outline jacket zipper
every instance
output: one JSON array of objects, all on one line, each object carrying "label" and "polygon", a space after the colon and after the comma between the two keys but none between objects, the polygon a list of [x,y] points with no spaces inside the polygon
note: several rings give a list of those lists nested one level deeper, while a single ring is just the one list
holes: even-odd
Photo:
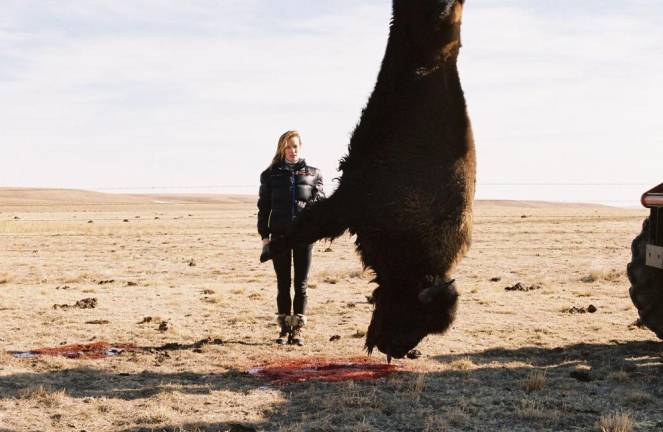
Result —
[{"label": "jacket zipper", "polygon": [[291,179],[292,196],[291,217],[291,222],[294,221],[295,217],[296,195],[296,173],[293,168]]}]

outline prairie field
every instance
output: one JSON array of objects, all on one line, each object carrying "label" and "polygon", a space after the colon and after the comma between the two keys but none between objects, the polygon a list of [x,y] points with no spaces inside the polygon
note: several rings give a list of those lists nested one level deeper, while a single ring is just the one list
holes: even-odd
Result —
[{"label": "prairie field", "polygon": [[[365,357],[363,338],[373,309],[366,299],[373,289],[371,272],[363,270],[350,236],[316,244],[309,283],[309,318],[303,347],[275,345],[275,277],[271,263],[260,264],[255,197],[192,195],[111,195],[79,191],[0,190],[0,431],[598,431],[615,432],[663,430],[663,345],[653,333],[636,325],[637,313],[630,300],[625,269],[630,256],[630,241],[640,230],[646,210],[533,202],[478,201],[475,206],[473,246],[453,274],[461,294],[457,320],[445,335],[430,335],[419,344],[420,358],[395,360],[397,370],[385,378],[362,381],[275,383],[246,373],[252,368],[278,361],[317,358],[332,360]],[[11,353],[97,341],[136,346],[102,359],[73,359],[48,355],[19,357]],[[374,351],[371,361],[386,362],[385,356]]]}]

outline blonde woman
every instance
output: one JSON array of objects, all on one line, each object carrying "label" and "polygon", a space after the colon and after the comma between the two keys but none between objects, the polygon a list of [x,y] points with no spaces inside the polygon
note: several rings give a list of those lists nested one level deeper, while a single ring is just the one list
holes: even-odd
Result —
[{"label": "blonde woman", "polygon": [[[281,135],[278,141],[276,153],[270,165],[260,176],[260,187],[258,203],[258,231],[262,239],[264,249],[271,239],[283,235],[304,208],[311,203],[324,198],[323,181],[318,169],[308,165],[300,155],[302,143],[299,133],[292,129]],[[307,281],[312,255],[312,244],[297,245],[283,253],[272,258],[277,280],[277,320],[280,332],[276,342],[280,344],[290,343],[303,346],[302,328],[306,325]],[[290,296],[291,276],[291,269],[294,262],[294,302]]]}]

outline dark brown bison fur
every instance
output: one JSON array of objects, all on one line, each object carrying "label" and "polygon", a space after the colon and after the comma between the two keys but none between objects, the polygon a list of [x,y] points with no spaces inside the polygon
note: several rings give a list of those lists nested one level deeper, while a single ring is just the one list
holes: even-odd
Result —
[{"label": "dark brown bison fur", "polygon": [[303,212],[287,236],[270,244],[271,255],[276,254],[298,242],[312,242],[323,238],[332,239],[348,230],[356,236],[356,247],[365,266],[374,270],[378,286],[373,293],[375,307],[365,343],[369,353],[376,347],[389,356],[402,357],[428,334],[444,332],[453,321],[458,295],[449,274],[470,244],[472,219],[471,212],[475,183],[475,151],[471,129],[457,68],[463,0],[394,0],[389,40],[376,85],[350,141],[348,155],[339,163],[342,174],[337,190],[329,199],[320,202]]}]

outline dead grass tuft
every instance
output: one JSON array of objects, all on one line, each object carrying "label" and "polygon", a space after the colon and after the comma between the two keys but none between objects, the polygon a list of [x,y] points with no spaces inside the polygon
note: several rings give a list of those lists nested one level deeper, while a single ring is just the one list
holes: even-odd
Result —
[{"label": "dead grass tuft", "polygon": [[422,373],[417,376],[413,383],[411,391],[411,398],[418,401],[422,393],[425,388],[426,380],[426,375]]},{"label": "dead grass tuft", "polygon": [[448,425],[446,420],[442,416],[438,415],[429,415],[424,420],[424,427],[423,432],[444,432],[448,431]]},{"label": "dead grass tuft", "polygon": [[615,371],[608,374],[608,379],[619,382],[623,383],[629,381],[630,377],[629,373],[623,370],[619,370],[621,371]]},{"label": "dead grass tuft", "polygon": [[634,423],[633,419],[629,413],[622,413],[618,412],[602,416],[598,421],[596,425],[597,429],[601,432],[632,432],[633,430]]},{"label": "dead grass tuft", "polygon": [[449,369],[463,371],[472,369],[476,367],[476,365],[468,356],[463,358],[459,359],[453,361],[448,364]]},{"label": "dead grass tuft", "polygon": [[42,363],[45,368],[52,371],[55,370],[60,370],[64,369],[67,365],[68,359],[59,356],[49,357],[48,356],[41,359]]},{"label": "dead grass tuft", "polygon": [[203,300],[204,302],[212,304],[219,304],[221,300],[220,299],[218,296],[210,296],[208,297],[204,297]]},{"label": "dead grass tuft", "polygon": [[354,334],[352,334],[352,337],[357,339],[362,338],[366,336],[366,332],[362,329],[356,329]]},{"label": "dead grass tuft", "polygon": [[457,406],[453,407],[447,414],[447,419],[449,423],[453,426],[457,427],[461,427],[467,424],[470,418],[471,412],[471,407],[469,403],[465,399],[461,399]]},{"label": "dead grass tuft", "polygon": [[331,284],[337,284],[346,274],[335,271],[323,270],[317,274],[317,279],[324,283]]},{"label": "dead grass tuft", "polygon": [[624,395],[624,400],[628,403],[637,405],[641,405],[649,403],[653,401],[652,395],[643,391],[637,390],[632,391],[628,392]]},{"label": "dead grass tuft", "polygon": [[34,387],[29,387],[18,391],[17,398],[23,400],[30,401],[38,405],[45,407],[60,407],[66,398],[66,389],[55,390],[49,389],[41,385]]},{"label": "dead grass tuft", "polygon": [[580,279],[582,282],[589,283],[600,281],[615,282],[621,280],[624,275],[624,271],[619,271],[616,269],[612,268],[610,269],[596,269],[592,270],[589,274],[585,276]]},{"label": "dead grass tuft", "polygon": [[424,390],[426,377],[424,374],[420,374],[417,378],[414,385],[413,392],[419,394]]},{"label": "dead grass tuft", "polygon": [[364,273],[362,270],[353,270],[355,271],[350,271],[347,275],[347,277],[351,279],[356,278],[362,278],[362,277]]},{"label": "dead grass tuft", "polygon": [[65,275],[63,279],[62,280],[63,283],[68,284],[80,283],[84,282],[91,281],[93,280],[91,276],[87,273],[79,273],[77,274],[71,274]]},{"label": "dead grass tuft", "polygon": [[101,398],[97,400],[96,409],[99,413],[103,414],[107,414],[111,412],[111,406],[106,398]]},{"label": "dead grass tuft", "polygon": [[338,283],[339,279],[335,276],[328,275],[323,278],[323,282],[326,283],[330,284],[334,284]]},{"label": "dead grass tuft", "polygon": [[518,416],[523,418],[539,420],[548,417],[545,411],[539,402],[531,399],[522,399],[520,405],[516,411]]},{"label": "dead grass tuft", "polygon": [[0,284],[6,284],[14,280],[14,275],[9,273],[3,272],[1,273],[0,274]]},{"label": "dead grass tuft", "polygon": [[164,405],[150,405],[145,408],[141,415],[136,418],[136,423],[149,424],[157,424],[161,423],[168,422],[173,418],[173,413],[172,409]]},{"label": "dead grass tuft", "polygon": [[532,370],[528,375],[526,379],[521,383],[521,387],[525,392],[529,393],[534,391],[541,390],[545,386],[546,382],[546,375],[545,370]]}]

